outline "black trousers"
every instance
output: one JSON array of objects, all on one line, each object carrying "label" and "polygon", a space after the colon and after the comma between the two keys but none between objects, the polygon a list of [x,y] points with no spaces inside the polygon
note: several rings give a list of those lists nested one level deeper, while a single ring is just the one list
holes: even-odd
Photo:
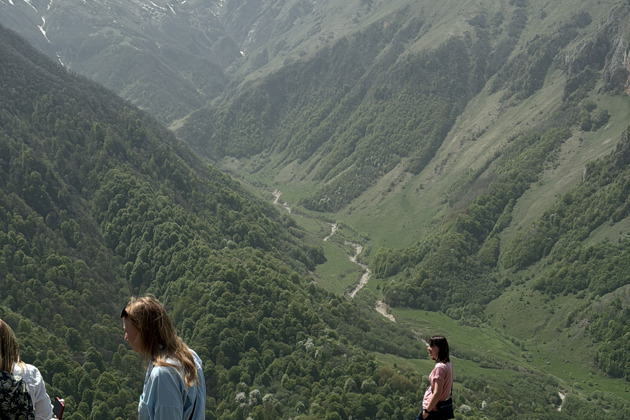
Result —
[{"label": "black trousers", "polygon": [[[428,420],[446,420],[454,418],[452,402],[451,398],[447,399],[447,400],[439,402],[437,405],[438,410],[429,411],[429,415],[425,418]],[[422,412],[420,412],[416,420],[423,420]]]}]

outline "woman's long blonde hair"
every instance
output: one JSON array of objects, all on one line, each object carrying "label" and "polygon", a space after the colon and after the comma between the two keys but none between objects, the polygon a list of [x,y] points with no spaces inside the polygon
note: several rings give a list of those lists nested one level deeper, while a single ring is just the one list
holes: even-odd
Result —
[{"label": "woman's long blonde hair", "polygon": [[[147,296],[140,298],[132,297],[121,313],[121,318],[127,317],[134,327],[139,331],[142,348],[142,354],[156,365],[163,366],[171,366],[183,371],[185,384],[190,387],[199,380],[193,356],[189,348],[177,334],[171,320],[162,304],[154,297]],[[177,360],[180,365],[167,362],[168,358]]]},{"label": "woman's long blonde hair", "polygon": [[19,348],[17,340],[13,331],[7,323],[0,319],[0,370],[8,372],[12,372],[15,364],[20,364],[19,352]]}]

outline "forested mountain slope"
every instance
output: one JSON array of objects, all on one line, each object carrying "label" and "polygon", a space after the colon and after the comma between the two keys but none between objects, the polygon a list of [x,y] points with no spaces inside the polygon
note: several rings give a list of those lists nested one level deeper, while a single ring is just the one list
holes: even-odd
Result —
[{"label": "forested mountain slope", "polygon": [[203,359],[208,388],[207,418],[291,418],[301,413],[320,418],[333,413],[358,413],[382,410],[393,418],[408,418],[417,411],[418,376],[379,366],[367,352],[370,348],[406,357],[421,357],[417,338],[368,311],[328,293],[311,282],[307,271],[322,259],[321,250],[304,244],[306,234],[269,205],[257,202],[228,177],[207,166],[150,117],[99,86],[71,74],[36,51],[10,31],[0,27],[0,164],[0,316],[16,330],[24,360],[40,367],[51,395],[66,398],[66,419],[133,419],[143,378],[141,360],[123,344],[119,313],[129,295],[150,292],[162,299],[171,311],[180,333]]}]

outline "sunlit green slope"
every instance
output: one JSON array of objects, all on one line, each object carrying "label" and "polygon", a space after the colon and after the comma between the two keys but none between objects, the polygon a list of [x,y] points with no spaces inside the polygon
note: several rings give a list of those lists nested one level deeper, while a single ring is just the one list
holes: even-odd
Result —
[{"label": "sunlit green slope", "polygon": [[[484,328],[516,347],[496,350],[496,363],[520,369],[508,354],[521,347],[521,360],[554,383],[548,403],[554,405],[559,392],[569,397],[561,415],[604,415],[588,399],[603,399],[618,414],[626,391],[628,342],[627,241],[628,212],[627,131],[630,107],[625,89],[629,71],[623,53],[629,20],[627,5],[622,2],[509,2],[468,2],[460,7],[422,8],[430,3],[417,2],[404,13],[393,13],[246,86],[217,107],[191,115],[179,133],[201,153],[261,190],[281,190],[281,198],[301,217],[322,220],[312,231],[325,238],[333,221],[339,225],[337,248],[327,244],[326,251],[352,255],[344,240],[363,244],[362,260],[372,270],[372,278],[362,293],[367,306],[384,299],[395,316],[415,307],[420,312],[402,317],[412,329],[426,310],[444,313],[457,322],[446,330],[430,324],[457,339],[468,326]],[[353,274],[342,258],[330,258],[317,269],[320,282],[333,290],[352,290],[362,272]],[[469,347],[474,344],[465,337],[458,346]],[[506,416],[497,406],[490,416]],[[510,406],[515,414],[523,408],[516,403]]]}]

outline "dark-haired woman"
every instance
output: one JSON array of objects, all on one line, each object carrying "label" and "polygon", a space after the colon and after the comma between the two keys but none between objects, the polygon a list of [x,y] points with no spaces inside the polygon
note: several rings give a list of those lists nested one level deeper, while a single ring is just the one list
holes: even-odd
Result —
[{"label": "dark-haired woman", "polygon": [[142,394],[139,401],[138,412],[138,420],[205,420],[205,394],[206,390],[201,360],[195,352],[189,348],[177,334],[169,316],[160,302],[152,297],[132,298],[121,313],[126,338],[133,350],[145,357],[149,361]]},{"label": "dark-haired woman", "polygon": [[447,419],[454,418],[453,413],[451,394],[453,379],[453,370],[450,361],[448,342],[444,336],[436,335],[429,339],[427,349],[430,357],[435,361],[435,365],[429,377],[430,382],[429,386],[425,392],[422,405],[422,412],[418,417],[422,419]]}]

